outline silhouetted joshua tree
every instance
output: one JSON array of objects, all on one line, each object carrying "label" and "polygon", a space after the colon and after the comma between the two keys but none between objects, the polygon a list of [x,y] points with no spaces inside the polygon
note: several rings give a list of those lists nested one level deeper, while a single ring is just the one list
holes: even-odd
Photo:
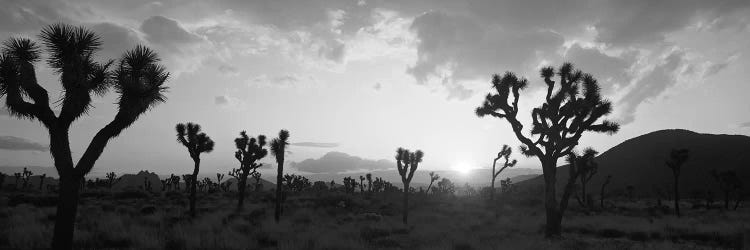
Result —
[{"label": "silhouetted joshua tree", "polygon": [[364,183],[365,177],[360,175],[359,177],[360,181],[359,185],[360,187],[360,193],[364,194]]},{"label": "silhouetted joshua tree", "polygon": [[731,195],[734,191],[737,195],[737,201],[734,210],[737,209],[740,202],[742,184],[743,184],[741,179],[734,170],[730,170],[719,172],[715,169],[711,169],[711,174],[716,181],[719,185],[720,190],[724,193],[724,198],[725,202],[724,206],[727,211],[729,208],[729,204],[731,199]]},{"label": "silhouetted joshua tree", "polygon": [[513,182],[512,182],[511,178],[506,178],[505,180],[501,180],[500,182],[501,186],[501,192],[503,193],[507,193],[512,191],[514,186]]},{"label": "silhouetted joshua tree", "polygon": [[188,178],[190,181],[190,216],[195,217],[196,190],[198,182],[197,178],[200,166],[200,153],[210,153],[214,147],[214,142],[206,134],[201,132],[201,127],[197,124],[190,123],[184,124],[180,123],[176,125],[177,141],[187,148],[189,154],[194,163],[193,175]]},{"label": "silhouetted joshua tree", "polygon": [[367,173],[366,176],[365,176],[368,182],[368,192],[372,192],[372,183],[373,185],[372,179],[372,175],[371,173]]},{"label": "silhouetted joshua tree", "polygon": [[114,172],[110,172],[108,173],[107,173],[105,177],[106,177],[107,181],[108,188],[111,189],[117,176]]},{"label": "silhouetted joshua tree", "polygon": [[271,142],[271,153],[275,156],[277,164],[277,171],[276,194],[275,208],[274,219],[278,224],[282,211],[282,203],[281,205],[283,194],[282,185],[283,171],[283,167],[285,155],[286,147],[289,143],[288,140],[290,135],[288,131],[282,129],[279,133],[278,137],[273,139]]},{"label": "silhouetted joshua tree", "polygon": [[40,177],[39,190],[43,190],[44,183],[46,176],[46,174],[42,174]]},{"label": "silhouetted joshua tree", "polygon": [[578,200],[580,205],[585,207],[589,207],[593,206],[593,202],[589,194],[587,194],[586,187],[588,183],[597,172],[598,170],[598,165],[594,159],[598,153],[596,150],[589,148],[584,152],[583,156],[578,158],[577,166],[579,172],[578,174],[581,187],[581,196]]},{"label": "silhouetted joshua tree", "polygon": [[268,151],[264,148],[266,144],[266,138],[264,135],[260,135],[256,138],[252,138],[247,135],[245,131],[241,131],[239,137],[234,140],[237,151],[235,153],[235,158],[239,161],[240,165],[239,171],[235,174],[238,181],[238,201],[237,210],[243,208],[247,179],[250,174],[255,173],[258,168],[262,166],[262,163],[257,163],[257,161],[263,158],[267,155]]},{"label": "silhouetted joshua tree", "polygon": [[22,189],[26,189],[30,186],[29,182],[30,178],[33,174],[33,172],[26,169],[28,168],[24,167],[22,174]]},{"label": "silhouetted joshua tree", "polygon": [[411,181],[417,168],[419,163],[421,162],[424,155],[422,151],[418,150],[414,152],[410,152],[410,151],[402,148],[398,148],[397,153],[395,157],[398,171],[401,177],[402,182],[404,186],[403,191],[404,195],[403,200],[403,215],[402,220],[404,224],[407,224],[408,216],[408,195],[410,190],[409,187]]},{"label": "silhouetted joshua tree", "polygon": [[[37,120],[48,129],[50,138],[50,152],[60,179],[60,188],[52,242],[52,249],[70,249],[72,244],[80,181],[93,167],[96,161],[101,155],[109,140],[117,136],[126,128],[130,126],[144,113],[165,100],[163,86],[169,75],[165,68],[158,64],[159,58],[154,52],[144,46],[138,46],[124,54],[118,63],[111,61],[100,63],[94,61],[95,55],[102,45],[100,36],[83,27],[75,27],[63,24],[53,24],[42,29],[40,38],[48,54],[46,58],[47,65],[60,75],[63,96],[58,102],[61,109],[58,116],[52,110],[47,90],[37,83],[35,65],[42,57],[42,49],[34,41],[24,38],[11,38],[5,42],[0,55],[0,97],[5,96],[6,106],[13,116]],[[78,162],[74,164],[69,145],[69,130],[73,122],[87,113],[92,106],[92,95],[100,96],[106,93],[110,88],[114,88],[119,95],[117,103],[118,109],[114,119],[97,132]]]},{"label": "silhouetted joshua tree", "polygon": [[262,191],[261,174],[261,173],[256,171],[251,174],[251,176],[255,181],[255,185],[254,190],[255,192]]},{"label": "silhouetted joshua tree", "polygon": [[427,188],[427,192],[429,192],[430,191],[433,184],[436,180],[440,179],[440,176],[434,172],[430,172],[429,174],[430,178],[430,183]]},{"label": "silhouetted joshua tree", "polygon": [[600,194],[600,206],[603,210],[604,207],[605,199],[605,189],[608,184],[610,184],[612,177],[611,175],[608,175],[603,183],[601,187]]},{"label": "silhouetted joshua tree", "polygon": [[[507,168],[511,167],[511,168],[517,164],[517,159],[510,160],[509,158],[512,153],[512,149],[504,144],[500,152],[498,152],[497,157],[493,159],[493,164],[491,180],[490,193],[490,201],[494,200],[495,186],[495,181],[497,177],[501,172]],[[506,159],[505,160],[504,165],[498,170],[496,170],[496,165],[497,161],[502,158]]]},{"label": "silhouetted joshua tree", "polygon": [[192,185],[191,186],[192,180],[192,175],[190,174],[184,174],[183,176],[182,174],[182,179],[185,184],[185,192],[190,192],[190,188]]},{"label": "silhouetted joshua tree", "polygon": [[20,173],[14,173],[15,180],[14,184],[14,188],[17,189],[19,189],[18,186],[21,182],[20,179],[21,181],[22,174]]},{"label": "silhouetted joshua tree", "polygon": [[679,177],[681,172],[681,168],[688,159],[689,157],[689,151],[686,149],[672,149],[670,153],[670,157],[666,162],[666,166],[671,169],[673,174],[674,180],[674,200],[675,212],[678,217],[682,216],[681,215],[679,207],[679,198],[680,200],[679,191]]},{"label": "silhouetted joshua tree", "polygon": [[351,177],[346,177],[343,179],[344,191],[347,193],[353,193],[356,188],[357,184],[356,180]]},{"label": "silhouetted joshua tree", "polygon": [[[599,85],[594,77],[579,70],[574,70],[572,64],[566,62],[556,71],[551,67],[542,68],[540,73],[547,86],[545,102],[540,106],[532,110],[531,115],[532,120],[531,137],[524,135],[524,126],[518,118],[520,91],[526,88],[528,83],[526,79],[520,79],[510,72],[506,72],[503,76],[493,75],[492,84],[497,93],[487,95],[483,104],[476,109],[476,114],[481,117],[488,115],[507,120],[516,136],[522,144],[521,149],[522,153],[527,156],[535,156],[541,161],[545,183],[546,237],[552,237],[561,235],[561,223],[567,201],[558,202],[556,194],[556,172],[558,159],[571,153],[584,133],[588,131],[597,132],[614,133],[618,131],[620,125],[606,120],[597,124],[598,120],[612,111],[612,104],[601,97]],[[559,81],[553,81],[555,75],[559,76]]]}]

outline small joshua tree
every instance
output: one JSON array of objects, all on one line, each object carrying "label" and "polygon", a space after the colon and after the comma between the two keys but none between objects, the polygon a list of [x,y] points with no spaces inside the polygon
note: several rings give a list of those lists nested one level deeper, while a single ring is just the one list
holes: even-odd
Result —
[{"label": "small joshua tree", "polygon": [[581,196],[578,203],[582,206],[587,206],[589,207],[593,205],[593,202],[587,193],[586,188],[588,183],[597,172],[598,170],[598,164],[594,160],[594,159],[598,153],[596,150],[590,148],[585,150],[583,156],[577,158],[577,163],[579,179],[581,187]]},{"label": "small joshua tree", "polygon": [[604,209],[605,197],[605,189],[608,184],[610,184],[612,177],[611,175],[608,175],[603,183],[601,187],[600,194],[600,206],[603,210]]},{"label": "small joshua tree", "polygon": [[679,207],[679,198],[680,200],[679,191],[679,177],[681,172],[681,168],[688,159],[689,157],[689,151],[686,149],[673,149],[670,153],[669,158],[666,162],[666,166],[672,170],[674,181],[674,200],[675,212],[678,217],[682,216],[681,215]]},{"label": "small joshua tree", "polygon": [[108,188],[111,189],[117,176],[114,172],[110,172],[108,173],[107,173],[105,177],[106,177],[107,181]]},{"label": "small joshua tree", "polygon": [[266,144],[266,137],[263,135],[259,135],[257,139],[248,136],[245,131],[241,131],[239,137],[234,140],[237,151],[235,153],[235,157],[240,163],[239,171],[234,175],[238,180],[238,203],[237,208],[238,210],[242,208],[244,201],[247,179],[250,174],[255,173],[257,169],[261,167],[263,163],[256,163],[267,155],[268,151],[264,148]]},{"label": "small joshua tree", "polygon": [[[725,205],[724,203],[725,210],[729,210],[729,204],[731,199],[731,195],[733,192],[737,193],[738,201],[738,205],[741,195],[742,181],[734,170],[730,170],[719,172],[715,169],[712,169],[711,172],[712,177],[714,178],[719,185],[720,189],[724,194]],[[735,209],[736,210],[738,206],[736,204]]]},{"label": "small joshua tree", "polygon": [[368,182],[368,192],[372,192],[372,175],[371,173],[367,173],[366,176],[365,176]]},{"label": "small joshua tree", "polygon": [[360,175],[359,177],[360,181],[359,185],[360,187],[360,193],[364,194],[364,183],[365,177]]},{"label": "small joshua tree", "polygon": [[219,173],[216,174],[217,178],[217,187],[222,183],[221,181],[224,177],[226,175]]},{"label": "small joshua tree", "polygon": [[444,195],[453,195],[455,192],[455,185],[450,179],[446,178],[442,178],[437,184],[437,193]]},{"label": "small joshua tree", "polygon": [[282,188],[283,168],[285,156],[286,147],[289,143],[288,140],[290,135],[288,131],[282,129],[279,133],[278,137],[273,139],[271,142],[271,153],[275,156],[277,165],[276,197],[274,219],[278,224],[282,211],[282,203],[283,192]]},{"label": "small joshua tree", "polygon": [[429,174],[430,178],[430,183],[427,188],[427,192],[429,192],[430,191],[433,184],[436,180],[440,179],[440,176],[434,172],[430,172]]},{"label": "small joshua tree", "polygon": [[40,191],[43,190],[44,183],[46,176],[46,174],[42,174],[40,177],[39,189]]},{"label": "small joshua tree", "polygon": [[404,194],[403,203],[403,215],[402,219],[404,224],[407,224],[408,216],[408,204],[409,186],[414,174],[418,167],[418,165],[422,160],[424,154],[420,149],[414,152],[410,152],[407,150],[402,148],[398,148],[397,153],[395,157],[398,171],[401,177],[402,182],[404,186],[403,190]]},{"label": "small joshua tree", "polygon": [[353,193],[356,188],[357,184],[356,180],[351,177],[346,177],[343,179],[344,189],[346,193]]},{"label": "small joshua tree", "polygon": [[[562,231],[561,224],[567,201],[562,200],[558,202],[556,194],[556,172],[558,159],[569,155],[578,143],[584,132],[602,132],[611,134],[617,132],[619,128],[618,124],[606,120],[597,122],[612,111],[612,106],[610,102],[603,99],[596,79],[590,75],[574,69],[572,64],[566,62],[557,71],[551,67],[543,67],[539,73],[547,85],[545,102],[531,112],[532,123],[531,136],[524,135],[524,126],[518,116],[520,110],[518,104],[521,91],[527,87],[528,83],[526,79],[516,77],[512,72],[506,72],[503,76],[493,75],[492,85],[497,94],[489,93],[482,105],[476,109],[476,114],[481,117],[489,115],[507,121],[515,135],[522,144],[520,152],[526,156],[536,156],[541,162],[545,184],[545,211],[546,215],[545,238],[560,236]],[[559,81],[554,81],[555,75],[559,76]]]},{"label": "small joshua tree", "polygon": [[20,179],[21,181],[22,174],[20,173],[14,173],[15,180],[14,187],[16,189],[18,189],[18,185],[21,183]]},{"label": "small joshua tree", "polygon": [[262,191],[261,174],[261,173],[256,171],[251,174],[251,177],[255,180],[255,184],[254,191],[257,192]]},{"label": "small joshua tree", "polygon": [[[504,144],[500,152],[498,152],[497,157],[493,159],[493,164],[491,180],[490,193],[490,201],[494,200],[495,185],[495,181],[498,175],[505,169],[510,167],[514,167],[517,163],[517,159],[510,160],[509,158],[512,153],[512,149]],[[498,170],[496,170],[496,164],[499,159],[504,159],[505,161],[502,167]]]},{"label": "small joshua tree", "polygon": [[33,174],[33,172],[28,170],[26,169],[28,168],[24,168],[22,174],[22,189],[26,189],[30,186],[29,183],[30,178]]},{"label": "small joshua tree", "polygon": [[181,123],[176,125],[177,139],[179,143],[186,147],[191,158],[194,162],[194,167],[192,176],[189,177],[190,181],[190,215],[195,218],[196,187],[198,183],[197,178],[200,166],[200,153],[210,153],[214,147],[214,142],[204,133],[202,133],[200,125],[191,123],[183,124]]},{"label": "small joshua tree", "polygon": [[507,193],[512,191],[513,189],[513,183],[511,179],[512,178],[506,178],[505,180],[501,180],[500,185],[501,183],[501,192],[503,193]]}]

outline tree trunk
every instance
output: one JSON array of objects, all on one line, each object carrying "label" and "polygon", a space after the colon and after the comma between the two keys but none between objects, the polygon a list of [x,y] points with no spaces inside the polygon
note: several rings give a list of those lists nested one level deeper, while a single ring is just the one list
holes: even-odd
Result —
[{"label": "tree trunk", "polygon": [[587,177],[583,176],[582,175],[581,184],[581,188],[582,196],[581,198],[583,202],[584,207],[587,207],[590,201],[589,200],[586,193],[586,182],[582,179]]},{"label": "tree trunk", "polygon": [[54,232],[52,242],[52,249],[72,249],[73,239],[74,237],[75,221],[77,210],[80,178],[77,178],[68,173],[61,175],[59,186],[60,186],[58,198],[59,197],[55,220]]},{"label": "tree trunk", "polygon": [[200,160],[200,159],[196,157],[192,160],[194,160],[195,164],[191,182],[190,193],[190,216],[195,218],[196,214],[196,188],[198,180],[198,176],[197,176],[199,172]]},{"label": "tree trunk", "polygon": [[605,196],[604,192],[605,190],[606,184],[603,184],[600,192],[600,206],[603,210],[604,208]]},{"label": "tree trunk", "polygon": [[277,172],[276,193],[275,209],[274,218],[277,223],[279,222],[281,214],[282,204],[281,205],[283,193],[282,186],[283,165],[283,161],[276,164],[278,165]]},{"label": "tree trunk", "polygon": [[679,193],[678,176],[676,173],[674,176],[674,202],[675,210],[677,217],[680,217],[681,215],[679,205],[679,197],[680,199]]},{"label": "tree trunk", "polygon": [[738,190],[737,193],[737,197],[734,207],[735,212],[739,207],[741,203],[741,202],[743,199],[741,190]]},{"label": "tree trunk", "polygon": [[245,192],[247,179],[247,175],[245,174],[240,174],[240,179],[238,182],[238,201],[237,210],[239,211],[243,208],[244,204]]},{"label": "tree trunk", "polygon": [[489,200],[492,202],[494,199],[495,187],[494,183],[495,185],[496,176],[494,174],[494,170],[493,168],[493,173],[491,182],[490,191],[490,195]]},{"label": "tree trunk", "polygon": [[408,201],[409,187],[409,183],[404,183],[404,187],[403,206],[403,215],[402,219],[404,224],[407,224],[408,218]]},{"label": "tree trunk", "polygon": [[725,210],[728,210],[729,209],[730,195],[730,191],[726,190],[724,192],[725,196],[724,194],[725,202]]},{"label": "tree trunk", "polygon": [[556,197],[556,165],[555,161],[547,160],[542,160],[543,170],[543,174],[545,182],[545,208],[546,214],[545,237],[548,238],[556,237],[561,235],[561,215],[559,211],[558,203]]}]

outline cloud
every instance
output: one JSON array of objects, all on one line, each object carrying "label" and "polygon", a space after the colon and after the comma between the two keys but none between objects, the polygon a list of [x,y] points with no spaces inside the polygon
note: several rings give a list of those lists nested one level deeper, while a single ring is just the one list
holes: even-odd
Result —
[{"label": "cloud", "polygon": [[292,163],[292,166],[301,171],[311,173],[338,173],[352,171],[369,171],[390,169],[394,167],[394,163],[387,160],[371,160],[349,155],[341,152],[330,152],[318,159],[307,159],[298,163]]},{"label": "cloud", "polygon": [[605,93],[613,89],[611,87],[627,86],[630,82],[633,76],[629,70],[637,59],[637,53],[626,53],[621,56],[611,56],[606,54],[601,50],[595,47],[587,48],[582,47],[578,44],[573,44],[566,52],[564,56],[564,61],[573,62],[577,68],[596,77],[603,89]]},{"label": "cloud", "polygon": [[326,148],[330,148],[337,147],[341,144],[337,143],[330,143],[312,142],[300,142],[296,143],[291,143],[291,145],[305,147],[309,147]]},{"label": "cloud", "polygon": [[631,90],[618,101],[618,109],[621,113],[621,125],[629,124],[635,120],[635,113],[640,104],[653,99],[659,96],[677,82],[676,74],[678,70],[685,63],[685,52],[677,50],[670,53],[662,60],[661,64],[654,67],[654,69],[647,73],[635,83],[631,86]]},{"label": "cloud", "polygon": [[302,76],[295,74],[289,74],[270,76],[263,74],[249,79],[249,84],[251,85],[263,87],[277,87],[286,88],[298,86],[308,86],[316,84],[317,80],[311,76]]},{"label": "cloud", "polygon": [[507,30],[499,26],[489,25],[468,17],[433,11],[424,14],[416,18],[410,28],[416,33],[419,41],[417,46],[418,52],[416,63],[407,69],[408,73],[414,76],[418,83],[424,84],[432,80],[446,86],[452,96],[459,99],[467,96],[467,89],[457,85],[460,81],[474,79],[491,74],[500,70],[508,70],[517,71],[538,62],[538,55],[553,54],[564,42],[563,36],[547,30],[533,30],[519,31]]},{"label": "cloud", "polygon": [[139,44],[143,44],[143,40],[141,39],[136,31],[121,25],[109,22],[105,22],[101,23],[98,23],[88,27],[100,36],[102,40],[102,50],[96,54],[103,59],[118,59],[127,51]]},{"label": "cloud", "polygon": [[220,105],[225,105],[229,103],[229,100],[227,96],[216,96],[215,99],[215,104]]},{"label": "cloud", "polygon": [[750,128],[750,121],[746,122],[744,122],[739,124],[739,127],[742,128]]},{"label": "cloud", "polygon": [[35,151],[44,152],[48,151],[48,147],[38,143],[30,141],[26,139],[12,136],[0,136],[0,150],[21,151]]},{"label": "cloud", "polygon": [[377,91],[381,90],[383,86],[382,85],[380,82],[378,82],[373,85],[373,89]]},{"label": "cloud", "polygon": [[[638,1],[606,1],[599,13],[599,21],[594,25],[598,34],[598,41],[617,46],[626,46],[650,44],[664,41],[667,34],[684,28],[698,22],[710,22],[719,18],[733,15],[735,13],[747,10],[750,5],[750,1],[738,0],[705,1],[699,0],[677,0],[653,1],[642,0]],[[747,20],[738,19],[728,20],[723,18],[724,27],[734,22],[747,22]]]},{"label": "cloud", "polygon": [[10,114],[7,109],[3,107],[4,108],[0,108],[0,116],[10,116]]},{"label": "cloud", "polygon": [[184,28],[175,20],[161,16],[152,16],[143,22],[140,27],[141,31],[145,34],[148,41],[154,44],[166,45],[185,44],[197,42],[201,40],[198,36],[188,31]]}]

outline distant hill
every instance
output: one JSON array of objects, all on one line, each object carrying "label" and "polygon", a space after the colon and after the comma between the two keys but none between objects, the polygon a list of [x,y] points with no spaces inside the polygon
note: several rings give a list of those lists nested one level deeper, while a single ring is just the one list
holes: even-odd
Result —
[{"label": "distant hill", "polygon": [[[489,186],[491,169],[474,169],[466,173],[460,173],[456,171],[448,170],[431,170],[427,169],[423,170],[418,169],[415,173],[411,186],[416,188],[429,186],[429,173],[434,172],[442,178],[447,178],[457,184],[463,185],[467,183],[472,186],[477,187]],[[345,173],[331,174],[302,174],[314,182],[320,180],[328,182],[333,180],[338,184],[342,184],[344,178],[350,176],[359,182],[359,175],[364,176],[368,173],[371,173],[374,179],[378,177],[390,182],[398,187],[401,186],[401,181],[400,176],[395,168],[390,170],[382,170],[366,172]],[[501,173],[498,177],[496,186],[500,179],[511,178],[516,182],[515,178],[518,176],[527,176],[519,181],[541,174],[541,169],[523,168],[508,168]]]},{"label": "distant hill", "polygon": [[[695,190],[718,190],[718,186],[709,173],[710,169],[725,170],[736,170],[746,185],[750,184],[750,137],[741,135],[703,134],[681,129],[671,129],[652,132],[627,140],[596,157],[596,161],[599,165],[598,172],[593,178],[589,185],[593,190],[598,190],[607,175],[612,175],[612,180],[609,186],[610,190],[621,190],[630,185],[635,186],[634,194],[641,196],[654,196],[654,188],[659,188],[667,193],[671,192],[673,179],[671,170],[665,166],[665,162],[668,158],[671,149],[685,148],[690,151],[689,159],[682,168],[680,179],[681,194],[686,195]],[[568,176],[568,166],[562,166],[557,169],[557,179],[558,187],[562,187]],[[521,185],[542,185],[544,179],[540,176],[524,182]],[[562,158],[559,163],[564,163]]]}]

